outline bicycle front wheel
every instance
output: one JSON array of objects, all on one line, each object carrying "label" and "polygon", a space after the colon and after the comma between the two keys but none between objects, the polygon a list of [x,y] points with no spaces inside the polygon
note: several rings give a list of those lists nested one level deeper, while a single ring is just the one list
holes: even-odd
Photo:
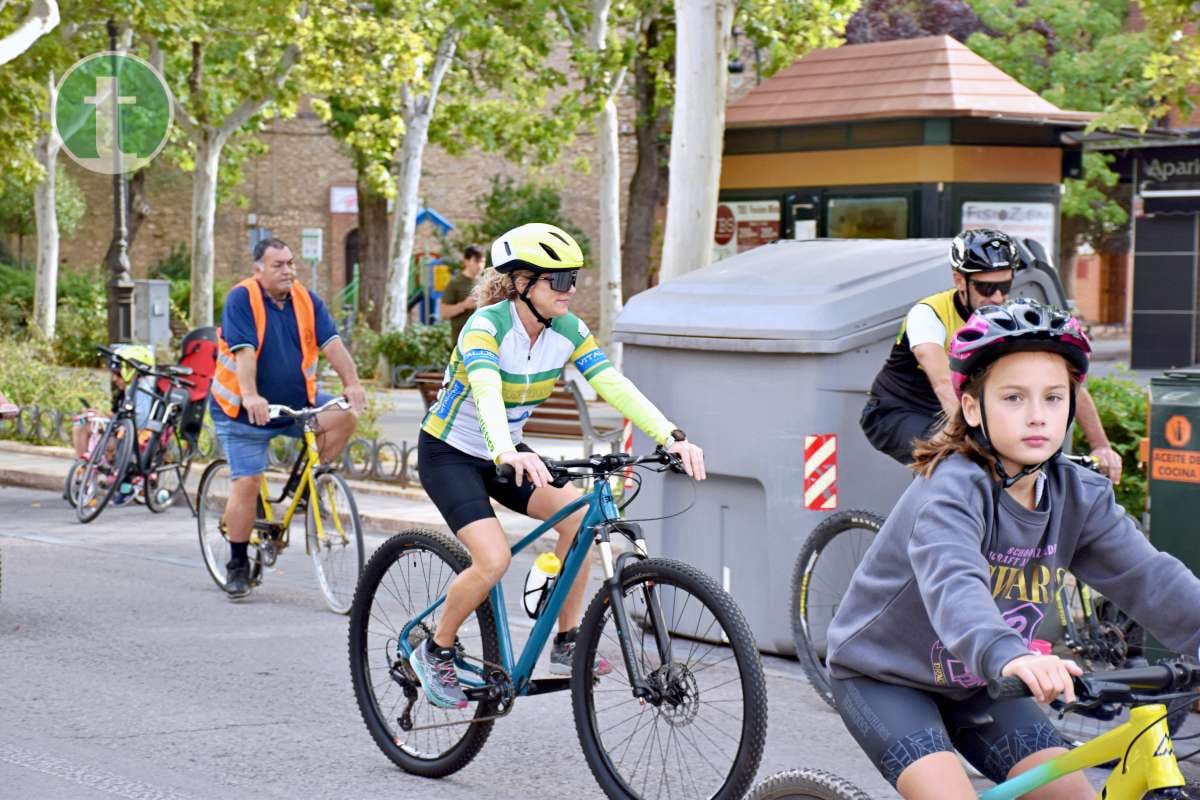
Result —
[{"label": "bicycle front wheel", "polygon": [[[606,588],[591,603],[579,630],[571,684],[575,723],[586,760],[603,791],[611,798],[742,798],[758,769],[767,732],[767,698],[761,662],[749,627],[734,600],[709,577],[692,566],[667,559],[651,559],[628,565],[621,573],[623,604],[631,622],[629,655],[655,692],[653,700],[635,698]],[[599,654],[613,664],[612,674],[595,679],[592,665]]]},{"label": "bicycle front wheel", "polygon": [[[223,516],[231,488],[231,475],[228,462],[221,458],[210,463],[201,476],[197,492],[196,511],[199,540],[205,565],[210,575],[219,588],[226,590],[227,564],[231,556],[231,549],[227,536]],[[261,582],[263,565],[261,550],[252,543],[247,551],[250,568],[250,584],[255,585]]]},{"label": "bicycle front wheel", "polygon": [[308,498],[306,522],[306,540],[317,580],[327,604],[335,613],[346,614],[350,611],[356,585],[364,563],[363,533],[355,501],[346,480],[340,474],[325,472],[314,477],[314,485]]},{"label": "bicycle front wheel", "polygon": [[65,479],[63,497],[73,509],[77,504],[77,498],[80,485],[88,463],[88,459],[84,458],[77,458],[72,463],[68,471]]},{"label": "bicycle front wheel", "polygon": [[[461,710],[437,708],[428,701],[411,666],[398,653],[399,636],[405,625],[443,596],[454,577],[470,565],[470,557],[460,543],[441,533],[417,529],[396,534],[379,547],[370,559],[359,581],[350,615],[349,660],[356,699],[365,724],[383,754],[408,773],[438,779],[462,769],[478,754],[491,732],[496,707],[491,703],[479,703]],[[500,661],[500,648],[490,599],[483,602],[460,626],[455,645],[461,654],[496,664]],[[411,647],[424,647],[436,629],[443,610],[439,607],[412,629],[408,639]],[[400,721],[406,714],[412,728],[406,731]]]},{"label": "bicycle front wheel", "polygon": [[87,523],[95,519],[103,510],[117,490],[128,468],[132,455],[135,435],[132,419],[118,419],[110,423],[88,459],[76,496],[76,512],[80,522]]},{"label": "bicycle front wheel", "polygon": [[870,800],[869,796],[852,783],[837,776],[820,770],[810,769],[800,769],[778,773],[765,779],[754,787],[746,796],[745,800]]},{"label": "bicycle front wheel", "polygon": [[797,558],[791,586],[793,635],[798,658],[812,687],[823,700],[832,707],[834,703],[827,664],[827,638],[828,628],[840,604],[854,572],[884,522],[884,518],[867,511],[849,510],[831,515],[814,528],[806,540]]}]

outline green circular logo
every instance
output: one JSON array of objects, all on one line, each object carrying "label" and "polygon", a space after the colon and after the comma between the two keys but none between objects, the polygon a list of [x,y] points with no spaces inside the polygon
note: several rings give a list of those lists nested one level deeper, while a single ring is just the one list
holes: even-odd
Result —
[{"label": "green circular logo", "polygon": [[149,163],[165,145],[173,118],[173,98],[165,81],[157,71],[142,59],[127,54],[107,51],[91,55],[75,63],[60,80],[53,113],[54,125],[63,142],[63,148],[74,161],[89,170],[109,175],[135,171]]}]

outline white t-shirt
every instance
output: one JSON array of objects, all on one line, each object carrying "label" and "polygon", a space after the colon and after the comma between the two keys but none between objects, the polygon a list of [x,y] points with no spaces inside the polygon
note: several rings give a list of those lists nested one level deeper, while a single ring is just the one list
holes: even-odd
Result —
[{"label": "white t-shirt", "polygon": [[944,347],[947,330],[932,307],[923,303],[919,303],[912,308],[906,318],[905,330],[907,334],[910,350],[921,344],[934,343]]}]

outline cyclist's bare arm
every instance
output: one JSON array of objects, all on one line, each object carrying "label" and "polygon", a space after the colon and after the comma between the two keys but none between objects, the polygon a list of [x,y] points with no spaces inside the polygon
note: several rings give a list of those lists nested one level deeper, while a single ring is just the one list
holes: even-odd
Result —
[{"label": "cyclist's bare arm", "polygon": [[257,353],[252,347],[246,347],[238,350],[234,353],[237,367],[236,372],[242,396],[243,406],[246,410],[250,423],[256,425],[265,425],[269,420],[266,399],[258,394],[256,381],[257,367]]},{"label": "cyclist's bare arm", "polygon": [[1091,449],[1091,453],[1099,463],[1101,471],[1115,484],[1119,484],[1122,472],[1122,463],[1120,455],[1113,449],[1104,430],[1094,401],[1085,387],[1081,386],[1078,390],[1076,401],[1076,419]]},{"label": "cyclist's bare arm", "polygon": [[958,409],[959,403],[954,392],[947,353],[942,345],[930,342],[916,345],[911,350],[926,374],[943,410],[947,416],[952,418]]}]

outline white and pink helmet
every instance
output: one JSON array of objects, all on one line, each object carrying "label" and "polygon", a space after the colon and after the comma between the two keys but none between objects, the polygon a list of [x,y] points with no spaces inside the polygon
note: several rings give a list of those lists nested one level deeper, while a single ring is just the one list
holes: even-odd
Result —
[{"label": "white and pink helmet", "polygon": [[1029,299],[1014,299],[1001,306],[984,306],[975,311],[964,326],[953,335],[948,352],[954,389],[960,399],[964,385],[969,378],[1000,357],[1014,352],[1029,351],[1053,352],[1062,355],[1080,374],[1080,384],[1086,379],[1089,363],[1090,345],[1077,319],[1070,314]]}]

